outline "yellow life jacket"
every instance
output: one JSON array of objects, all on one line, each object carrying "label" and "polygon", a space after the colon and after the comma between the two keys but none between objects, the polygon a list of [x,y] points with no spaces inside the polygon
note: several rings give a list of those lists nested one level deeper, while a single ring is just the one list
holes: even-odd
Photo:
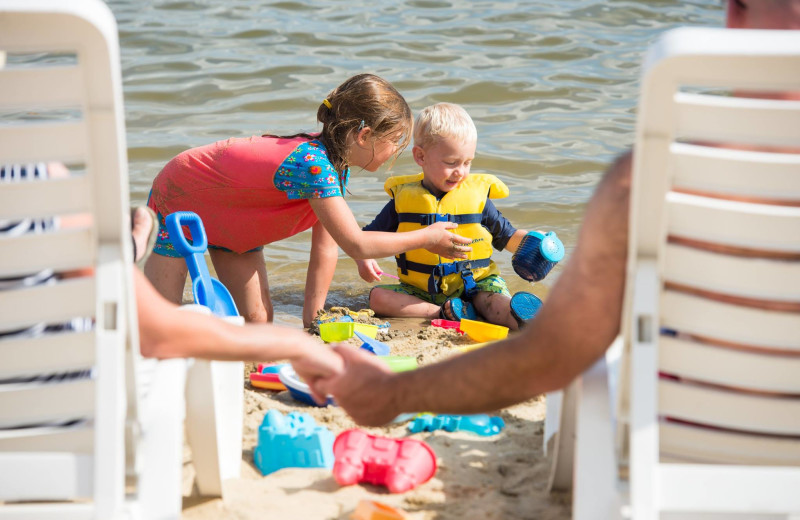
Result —
[{"label": "yellow life jacket", "polygon": [[459,226],[451,231],[459,235],[472,239],[472,250],[466,259],[452,259],[439,256],[424,249],[416,249],[396,256],[398,275],[402,281],[434,294],[441,292],[448,296],[463,286],[467,292],[471,292],[475,282],[499,271],[492,259],[492,236],[486,228],[481,225],[482,214],[487,198],[497,199],[508,196],[508,186],[491,174],[471,174],[455,189],[447,193],[439,200],[422,185],[423,173],[419,174],[393,177],[386,181],[384,188],[387,193],[394,198],[399,221],[398,232],[414,231],[440,221],[456,222]]}]

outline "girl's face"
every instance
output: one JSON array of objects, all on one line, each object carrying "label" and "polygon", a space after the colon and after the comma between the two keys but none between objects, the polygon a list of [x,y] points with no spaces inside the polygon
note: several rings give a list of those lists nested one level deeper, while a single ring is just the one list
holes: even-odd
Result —
[{"label": "girl's face", "polygon": [[414,158],[418,165],[422,167],[424,174],[423,184],[428,188],[441,193],[446,193],[453,190],[469,175],[472,162],[474,158],[477,144],[475,140],[462,141],[452,138],[443,138],[438,140],[433,144],[425,147],[415,146],[412,151]]},{"label": "girl's face", "polygon": [[351,165],[364,169],[370,172],[374,172],[388,160],[397,154],[398,149],[397,140],[390,136],[379,138],[374,137],[374,133],[368,127],[359,131],[352,143],[350,149],[349,161]]}]

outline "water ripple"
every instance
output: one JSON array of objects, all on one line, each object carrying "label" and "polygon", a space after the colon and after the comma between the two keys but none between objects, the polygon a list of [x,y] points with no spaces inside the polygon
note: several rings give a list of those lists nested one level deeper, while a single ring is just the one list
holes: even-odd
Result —
[{"label": "water ripple", "polygon": [[[184,149],[227,137],[316,130],[315,111],[328,91],[354,73],[373,72],[388,78],[404,95],[414,111],[439,100],[463,104],[478,125],[479,139],[475,170],[495,172],[511,187],[512,195],[497,205],[519,227],[557,230],[571,250],[585,205],[609,160],[632,143],[640,61],[644,50],[663,30],[680,25],[720,25],[722,13],[718,0],[523,0],[519,1],[385,0],[378,2],[231,0],[225,2],[197,1],[107,0],[119,23],[133,201],[143,202],[153,178],[167,160]],[[302,286],[307,266],[307,233],[271,246],[266,257],[271,274],[279,270],[288,287]],[[388,173],[355,172],[350,202],[359,222],[368,223],[387,200],[381,186]],[[338,270],[332,298],[341,301],[350,294],[348,285],[358,285],[352,262],[343,260]],[[392,167],[395,174],[418,171],[408,152]],[[275,292],[289,309],[298,304],[297,297]],[[497,255],[502,270],[510,270],[510,260],[505,253]]]}]

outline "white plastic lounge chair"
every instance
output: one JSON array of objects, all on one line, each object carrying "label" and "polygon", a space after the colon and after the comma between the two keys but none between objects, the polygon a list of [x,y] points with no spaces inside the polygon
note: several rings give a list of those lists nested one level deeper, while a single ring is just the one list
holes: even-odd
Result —
[{"label": "white plastic lounge chair", "polygon": [[[788,147],[800,148],[800,102],[732,96],[728,92],[800,92],[800,34],[796,31],[755,31],[712,29],[680,29],[668,32],[651,48],[644,67],[635,146],[630,229],[628,278],[622,320],[622,338],[617,347],[576,381],[564,393],[551,482],[553,489],[573,489],[573,518],[788,518],[800,514],[800,280],[800,153],[786,153]],[[737,149],[717,147],[711,143],[736,143]]]},{"label": "white plastic lounge chair", "polygon": [[[153,361],[140,359],[133,290],[126,148],[116,24],[109,9],[100,0],[0,0],[0,50],[6,65],[0,69],[0,337],[0,502],[0,518],[114,518],[121,515],[148,519],[179,518],[181,507],[183,421],[188,360]],[[222,446],[202,414],[220,414],[219,404],[202,409],[192,405],[190,425],[202,424],[207,430],[193,436],[214,449],[195,449],[195,460],[208,454],[217,458],[198,464],[198,487],[220,491],[224,471],[239,473],[238,464],[221,463],[220,450],[240,461],[241,445]],[[69,177],[21,178],[23,173],[46,171],[50,160],[68,165]],[[81,215],[80,224],[70,227],[66,220]],[[218,395],[218,387],[205,379],[212,395]],[[80,276],[64,277],[58,274],[83,270]],[[90,325],[86,330],[70,325],[76,322]]]}]

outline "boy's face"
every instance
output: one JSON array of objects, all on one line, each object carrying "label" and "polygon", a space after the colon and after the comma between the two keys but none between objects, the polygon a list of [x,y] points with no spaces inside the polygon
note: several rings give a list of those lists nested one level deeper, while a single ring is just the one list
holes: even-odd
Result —
[{"label": "boy's face", "polygon": [[469,175],[472,162],[474,158],[477,143],[474,139],[463,142],[453,138],[442,138],[433,144],[426,147],[414,146],[412,150],[413,156],[418,165],[422,167],[424,175],[423,184],[428,188],[439,192],[446,193],[453,190]]}]

